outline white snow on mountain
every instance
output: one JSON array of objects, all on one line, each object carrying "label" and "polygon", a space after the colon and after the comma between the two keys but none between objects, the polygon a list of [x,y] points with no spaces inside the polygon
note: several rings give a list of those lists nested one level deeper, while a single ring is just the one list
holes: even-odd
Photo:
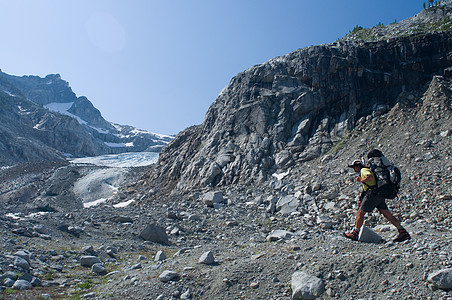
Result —
[{"label": "white snow on mountain", "polygon": [[71,163],[76,164],[93,164],[93,165],[110,167],[119,168],[138,167],[147,166],[157,162],[159,153],[153,152],[130,152],[118,154],[90,157],[78,158],[70,160]]},{"label": "white snow on mountain", "polygon": [[72,106],[74,102],[69,102],[67,103],[51,103],[44,105],[44,109],[45,108],[53,112],[55,112],[72,117],[78,120],[79,123],[81,124],[88,125],[86,124],[88,123],[79,117],[67,111],[72,107]]}]

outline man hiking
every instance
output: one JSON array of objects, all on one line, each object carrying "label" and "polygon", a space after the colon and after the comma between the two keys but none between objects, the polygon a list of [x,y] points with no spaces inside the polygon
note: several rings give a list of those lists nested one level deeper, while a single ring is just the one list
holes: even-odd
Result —
[{"label": "man hiking", "polygon": [[400,242],[411,239],[411,237],[407,231],[402,226],[397,218],[396,219],[389,210],[384,198],[378,194],[376,187],[376,180],[373,172],[362,164],[360,160],[355,160],[349,167],[353,168],[354,171],[359,174],[356,179],[357,182],[362,183],[363,189],[358,202],[358,210],[355,223],[355,228],[349,233],[344,233],[344,236],[357,242],[360,229],[363,224],[365,213],[371,213],[376,207],[380,213],[396,227],[399,233],[393,242]]}]

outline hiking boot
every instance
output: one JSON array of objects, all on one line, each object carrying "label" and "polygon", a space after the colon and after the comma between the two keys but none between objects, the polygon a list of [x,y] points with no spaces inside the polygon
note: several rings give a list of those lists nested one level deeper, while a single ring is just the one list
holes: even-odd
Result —
[{"label": "hiking boot", "polygon": [[359,234],[354,228],[353,231],[350,233],[344,233],[344,235],[345,237],[350,239],[354,241],[358,241],[358,238]]},{"label": "hiking boot", "polygon": [[400,229],[402,230],[399,230],[399,234],[398,235],[394,240],[394,242],[403,242],[403,241],[411,239],[411,237],[408,232],[404,229]]}]

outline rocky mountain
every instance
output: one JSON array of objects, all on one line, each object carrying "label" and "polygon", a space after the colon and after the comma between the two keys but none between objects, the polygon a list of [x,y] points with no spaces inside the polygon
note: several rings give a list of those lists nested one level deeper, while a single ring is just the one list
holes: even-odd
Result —
[{"label": "rocky mountain", "polygon": [[[346,38],[330,44],[308,47],[252,67],[235,76],[210,107],[203,124],[189,128],[178,135],[175,139],[161,154],[157,168],[149,173],[149,183],[174,187],[180,190],[188,190],[193,188],[218,187],[241,183],[262,183],[271,178],[272,173],[285,171],[294,166],[299,166],[327,153],[357,128],[370,119],[386,114],[399,103],[406,102],[413,106],[416,99],[413,95],[422,94],[434,77],[444,75],[452,63],[452,34],[448,31],[435,32],[429,31],[422,34],[405,35],[369,42],[355,38]],[[431,8],[402,23],[408,28],[410,24],[430,24],[432,15],[447,20],[451,12],[447,4],[445,9]]]},{"label": "rocky mountain", "polygon": [[25,76],[19,77],[0,72],[0,102],[2,109],[0,123],[0,164],[5,165],[23,162],[63,160],[68,156],[75,157],[130,152],[152,151],[157,152],[172,139],[172,137],[151,133],[128,126],[117,125],[106,121],[99,112],[86,97],[77,97],[67,82],[61,79],[60,75],[49,75],[44,78],[36,76]]}]

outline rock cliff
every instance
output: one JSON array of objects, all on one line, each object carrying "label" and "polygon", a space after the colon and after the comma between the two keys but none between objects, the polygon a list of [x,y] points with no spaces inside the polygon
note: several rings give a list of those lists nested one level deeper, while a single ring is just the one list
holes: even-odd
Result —
[{"label": "rock cliff", "polygon": [[183,190],[213,186],[220,186],[237,183],[249,183],[266,181],[274,172],[286,170],[294,165],[317,158],[368,118],[386,113],[400,101],[402,95],[420,89],[435,76],[444,74],[444,70],[451,66],[452,32],[441,32],[417,36],[399,37],[375,42],[353,41],[348,40],[301,49],[250,68],[234,77],[208,110],[203,124],[186,130],[178,135],[162,152],[157,168],[149,173],[149,183],[153,181]]}]

